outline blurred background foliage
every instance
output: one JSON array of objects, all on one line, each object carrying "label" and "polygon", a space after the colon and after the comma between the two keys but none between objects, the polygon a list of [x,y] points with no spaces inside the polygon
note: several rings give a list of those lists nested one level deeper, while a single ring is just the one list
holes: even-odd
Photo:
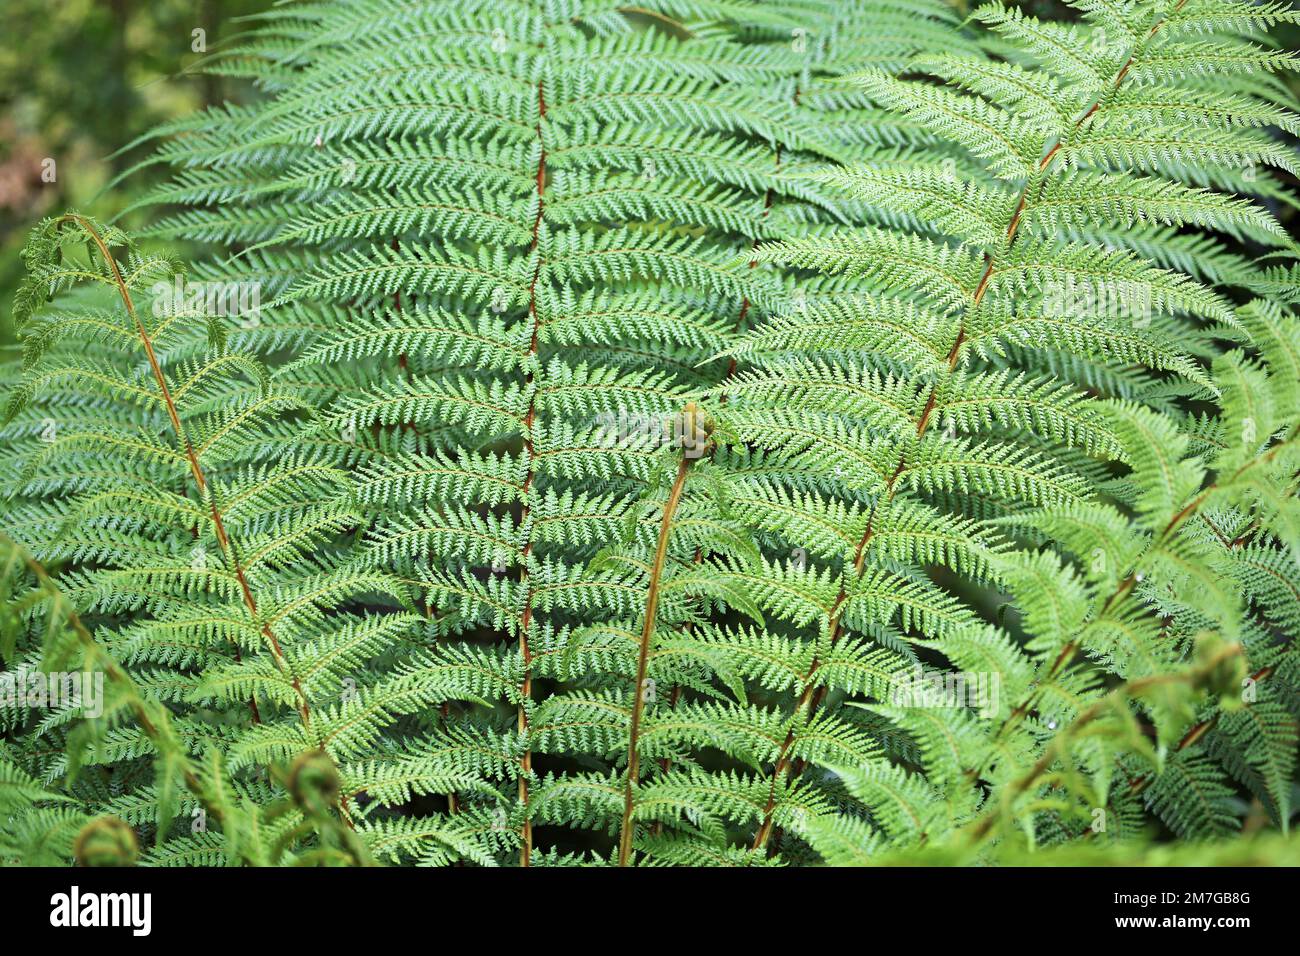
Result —
[{"label": "blurred background foliage", "polygon": [[108,220],[154,183],[149,170],[131,176],[119,187],[98,196],[115,174],[149,153],[149,144],[127,155],[112,154],[154,125],[228,99],[239,101],[252,93],[245,86],[190,72],[204,57],[195,47],[215,53],[243,28],[239,18],[269,7],[267,0],[3,0],[0,34],[0,345],[9,348],[13,342],[10,306],[22,268],[17,254],[31,226],[45,214],[75,207]]}]

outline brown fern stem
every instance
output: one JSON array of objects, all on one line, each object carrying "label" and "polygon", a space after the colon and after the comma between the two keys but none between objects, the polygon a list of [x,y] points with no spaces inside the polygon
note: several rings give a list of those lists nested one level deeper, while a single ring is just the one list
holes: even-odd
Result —
[{"label": "brown fern stem", "polygon": [[[214,494],[208,493],[208,483],[192,444],[182,425],[165,376],[155,353],[151,337],[139,316],[118,264],[104,240],[90,222],[82,216],[67,214],[55,222],[75,222],[93,241],[111,272],[121,300],[135,326],[176,436],[183,447],[188,464],[199,494],[208,496],[210,514],[218,543],[235,573],[243,601],[255,623],[258,619],[258,607],[242,565],[226,529]],[[290,673],[279,641],[268,623],[262,622],[260,631],[267,640],[278,669],[289,676],[291,685],[298,700],[298,711],[304,728],[310,731],[310,707],[298,678]],[[255,700],[249,700],[255,721],[259,718]]]},{"label": "brown fern stem", "polygon": [[[533,591],[529,578],[528,562],[532,551],[531,533],[521,552],[521,583],[526,590],[525,603],[520,619],[519,634],[519,648],[523,660],[524,674],[519,690],[521,701],[517,709],[517,730],[522,740],[527,741],[529,730],[529,718],[526,705],[532,695],[532,655],[529,638],[533,615]],[[528,497],[535,477],[533,431],[536,406],[535,375],[531,364],[526,377],[526,387],[531,393],[528,408],[523,421],[523,444],[528,463],[526,476],[522,488],[521,527],[527,525],[530,509]],[[520,763],[518,797],[524,817],[521,827],[520,866],[530,867],[533,844],[532,824],[529,814],[529,778],[532,772],[532,748],[526,744]],[[546,151],[541,128],[547,114],[543,81],[539,81],[537,90],[539,115],[536,131],[540,147],[536,179],[537,209],[532,229],[531,255],[537,252],[544,209],[543,197],[546,178]],[[536,289],[543,260],[539,254],[530,283],[528,312],[531,328],[529,351],[530,362],[535,362],[538,352],[540,320],[537,308]]]},{"label": "brown fern stem", "polygon": [[681,499],[688,472],[693,459],[688,454],[683,454],[663,512],[654,559],[651,568],[635,678],[627,760],[627,773],[624,790],[624,811],[621,825],[618,864],[621,868],[628,866],[631,857],[633,830],[633,815],[639,768],[638,738],[644,706],[644,690],[650,646],[654,630],[660,593],[660,583],[666,559],[673,518]]},{"label": "brown fern stem", "polygon": [[[743,330],[745,321],[751,306],[749,298],[744,295],[736,324],[737,334]],[[737,360],[733,354],[720,384],[725,385],[731,381],[737,368]],[[768,188],[765,193],[762,219],[769,217],[774,196],[772,189]],[[672,688],[668,708],[674,710],[681,696],[682,688],[678,685]],[[754,253],[749,263],[750,270],[756,268],[758,261],[756,253],[759,246],[759,240],[755,239],[750,250]],[[661,762],[661,773],[668,774],[672,764],[671,758],[664,758]],[[703,561],[703,551],[697,547],[693,560],[697,565]],[[779,146],[775,150],[777,170],[779,170],[781,162],[781,151]],[[691,628],[689,623],[681,627],[682,634],[690,634]],[[660,822],[655,825],[655,833],[661,833],[664,825]],[[720,395],[719,404],[726,405],[727,397],[725,393]]]},{"label": "brown fern stem", "polygon": [[[751,848],[757,850],[767,844],[772,832],[772,814],[775,804],[778,779],[789,770],[802,770],[802,763],[792,763],[787,756],[795,738],[792,729],[780,748],[762,821]],[[1014,244],[1026,210],[1030,204],[1030,195],[1034,179],[1029,178],[1021,189],[1006,229],[1006,248]],[[812,714],[825,698],[826,688],[813,692],[808,684],[821,664],[815,659],[804,680],[805,686],[796,709],[796,714],[806,706]],[[979,306],[995,275],[997,256],[988,255],[972,296],[971,309]],[[848,592],[843,584],[829,614],[830,645],[834,646],[840,634],[840,616]],[[871,538],[876,511],[874,505],[854,559],[854,579],[861,574],[867,546]],[[930,391],[917,424],[918,439],[927,430],[937,403],[939,385],[937,381]],[[949,374],[957,367],[966,335],[964,319],[946,357]],[[891,501],[896,491],[896,481],[906,467],[906,457],[902,455],[884,490],[885,502]],[[1062,139],[1050,148],[1039,163],[1037,172],[1044,174],[1064,144]],[[1135,48],[1112,80],[1111,89],[1118,89],[1138,53]],[[1100,107],[1099,98],[1074,125],[1070,133],[1077,132]],[[1160,21],[1151,28],[1143,44],[1155,34],[1164,21]],[[1059,659],[1053,666],[1053,673],[1064,663]],[[1180,0],[1174,9],[1180,9],[1187,0]],[[1185,516],[1180,514],[1173,524]],[[1073,647],[1067,645],[1072,656]]]},{"label": "brown fern stem", "polygon": [[[790,760],[789,752],[796,738],[793,726],[779,749],[760,826],[751,845],[751,850],[760,850],[768,843],[773,831],[773,816],[779,782],[782,776],[792,771],[797,776],[804,764]],[[802,679],[803,689],[795,710],[796,716],[806,709],[810,717],[825,700],[827,687],[814,689],[812,681],[823,662],[815,657]],[[864,569],[869,545],[874,535],[874,524],[877,514],[877,506],[873,505],[868,515],[866,526],[855,550],[853,562],[853,580],[857,581]],[[843,580],[828,617],[829,646],[834,647],[842,632],[841,617],[849,595],[847,581]],[[882,497],[886,503],[891,502],[896,493],[898,480],[905,470],[906,457],[901,455],[894,471],[886,482]],[[932,391],[916,426],[918,438],[925,433],[936,401],[937,386]],[[955,369],[964,337],[960,329],[954,343],[948,354],[948,368],[950,372]]]}]

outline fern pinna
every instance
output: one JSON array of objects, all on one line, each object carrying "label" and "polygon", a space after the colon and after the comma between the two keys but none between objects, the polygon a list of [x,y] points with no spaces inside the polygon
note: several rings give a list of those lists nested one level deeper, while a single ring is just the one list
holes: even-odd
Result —
[{"label": "fern pinna", "polygon": [[[73,633],[95,625],[102,653],[132,669],[133,692],[107,714],[141,716],[135,696],[179,710],[166,751],[158,743],[162,719],[109,722],[87,757],[103,773],[76,775],[86,797],[129,823],[172,823],[178,776],[198,790],[185,762],[205,756],[237,770],[258,768],[239,779],[255,803],[272,795],[264,773],[270,763],[367,739],[404,700],[425,699],[428,693],[396,676],[344,699],[335,692],[341,676],[377,651],[399,658],[393,639],[421,616],[375,614],[356,602],[410,604],[400,580],[359,564],[333,542],[361,521],[345,474],[311,449],[297,448],[277,430],[311,409],[290,390],[272,386],[261,364],[224,344],[220,328],[180,302],[152,295],[176,275],[174,262],[134,252],[121,232],[72,214],[48,221],[34,232],[24,252],[29,271],[15,309],[19,321],[33,323],[25,357],[33,372],[8,403],[19,436],[29,432],[32,404],[57,395],[62,419],[38,419],[38,452],[24,454],[16,482],[28,499],[11,505],[6,517],[31,557],[7,566],[32,570],[48,586],[46,567],[67,566],[57,585],[58,597],[86,620]],[[162,862],[217,860],[238,848],[204,827],[156,849]],[[46,297],[74,282],[110,289],[110,302],[92,295],[31,319]],[[24,613],[6,647],[28,667],[37,666],[41,648],[21,640],[39,633],[39,619]],[[84,743],[69,750],[44,748],[38,768],[43,774],[75,774]],[[80,708],[67,706],[43,722],[41,734],[67,734]],[[156,757],[161,771],[151,785],[150,757]],[[50,610],[50,628],[62,628],[61,616]],[[208,347],[194,352],[196,330]],[[173,347],[194,354],[177,362]],[[23,713],[10,699],[10,718]]]},{"label": "fern pinna", "polygon": [[1138,845],[1162,827],[1180,837],[1218,836],[1240,825],[1239,793],[1285,830],[1295,776],[1297,587],[1295,245],[1271,210],[1289,202],[1296,115],[1267,26],[1297,19],[1288,9],[1227,0],[1080,4],[1068,23],[988,4],[964,20],[931,0],[612,4],[369,1],[280,5],[209,68],[253,80],[266,96],[171,125],[151,161],[173,171],[142,205],[161,209],[139,240],[215,246],[186,270],[78,214],[47,221],[32,236],[17,310],[27,351],[5,424],[6,673],[89,667],[108,677],[103,716],[5,705],[0,767],[15,828],[5,858],[89,861],[91,845],[153,864],[326,862],[741,865],[896,860],[986,862],[1072,842]]},{"label": "fern pinna", "polygon": [[[917,217],[917,230],[872,228],[781,243],[761,250],[760,258],[831,270],[860,284],[752,331],[738,347],[757,367],[733,388],[728,421],[753,446],[771,445],[803,479],[821,471],[825,496],[786,494],[805,524],[849,530],[838,542],[794,525],[844,569],[817,595],[822,622],[811,666],[795,665],[797,702],[757,846],[767,839],[790,772],[803,765],[791,756],[829,690],[840,689],[818,674],[836,656],[844,630],[884,629],[901,666],[916,650],[941,653],[964,670],[997,673],[1010,708],[982,744],[978,724],[935,723],[918,710],[870,712],[912,732],[905,745],[962,754],[938,779],[899,777],[898,753],[858,779],[858,791],[916,839],[986,810],[1014,769],[1094,694],[1106,669],[1128,678],[1136,654],[1169,664],[1207,621],[1173,613],[1173,599],[1199,605],[1189,568],[1166,568],[1173,594],[1158,590],[1134,551],[1118,550],[1124,518],[1147,491],[1138,463],[1148,442],[1181,451],[1187,442],[1208,461],[1239,439],[1222,418],[1193,414],[1228,391],[1203,364],[1228,341],[1294,342],[1292,318],[1262,301],[1235,312],[1229,288],[1260,292],[1272,279],[1204,234],[1213,230],[1293,254],[1294,244],[1264,207],[1223,189],[1275,196],[1280,187],[1259,166],[1290,167],[1289,153],[1264,127],[1293,127],[1286,89],[1268,80],[1294,60],[1240,35],[1287,14],[1270,8],[1133,4],[1083,6],[1080,24],[1045,23],[994,5],[973,14],[998,33],[1000,57],[925,54],[908,65],[904,79],[873,71],[854,79],[872,99],[946,134],[956,150],[827,171],[816,179],[842,186],[861,202]],[[1295,758],[1295,690],[1281,682],[1255,706],[1256,732],[1239,739],[1222,763],[1257,792],[1283,827]],[[1166,787],[1147,790],[1151,807],[1180,834],[1204,835],[1223,826],[1223,771],[1184,747]],[[1012,592],[1032,656],[1020,659],[977,607],[959,600],[963,581]],[[1241,635],[1262,659],[1289,626],[1275,599],[1246,589],[1266,616]],[[1061,559],[1038,549],[1053,541],[1098,579],[1063,591]],[[1179,506],[1196,481],[1170,496],[1157,544],[1184,528]],[[1126,403],[1119,421],[1099,396],[1160,411],[1162,432]],[[1177,776],[1193,761],[1206,794],[1177,794]],[[1283,536],[1261,545],[1274,571],[1291,562]],[[1077,835],[1078,821],[1054,820],[1037,841]],[[1072,619],[1034,619],[1069,594]],[[1269,442],[1245,414],[1246,444],[1253,453]],[[1089,612],[1088,597],[1123,579],[1123,589]],[[1261,527],[1234,510],[1228,550],[1240,551],[1237,520]],[[796,422],[800,437],[774,439],[774,423]],[[1100,467],[1107,460],[1132,466],[1139,481]],[[1289,360],[1283,358],[1272,387],[1290,388]],[[1141,573],[1146,615],[1128,600]],[[922,570],[937,563],[959,578],[944,581]],[[1270,766],[1271,788],[1249,762]],[[1268,436],[1284,436],[1288,427],[1270,420]],[[772,529],[788,533],[792,524],[773,517]],[[1111,810],[1103,789],[1092,806]],[[1237,566],[1235,579],[1263,577]],[[1223,609],[1237,604],[1216,587]],[[1051,566],[1052,585],[1035,583]]]}]

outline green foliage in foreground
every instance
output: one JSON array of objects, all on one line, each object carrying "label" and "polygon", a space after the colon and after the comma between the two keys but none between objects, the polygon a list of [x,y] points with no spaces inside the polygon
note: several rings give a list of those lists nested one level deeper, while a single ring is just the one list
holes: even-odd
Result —
[{"label": "green foliage in foreground", "polygon": [[[44,222],[30,236],[15,314],[26,353],[11,378],[0,462],[3,593],[0,689],[0,858],[19,863],[693,865],[1291,861],[1300,691],[1300,502],[1300,336],[1295,243],[1270,210],[1293,203],[1295,104],[1277,75],[1296,60],[1266,38],[1292,11],[1230,0],[1080,4],[1072,22],[1043,21],[992,3],[963,23],[931,0],[751,4],[655,2],[629,13],[607,3],[363,2],[279,6],[217,69],[256,78],[269,95],[255,107],[213,109],[162,132],[157,161],[174,167],[152,238],[211,242],[219,251],[191,267],[141,253],[124,231],[73,213]],[[102,700],[33,705],[18,690],[66,673],[103,677]]]}]

